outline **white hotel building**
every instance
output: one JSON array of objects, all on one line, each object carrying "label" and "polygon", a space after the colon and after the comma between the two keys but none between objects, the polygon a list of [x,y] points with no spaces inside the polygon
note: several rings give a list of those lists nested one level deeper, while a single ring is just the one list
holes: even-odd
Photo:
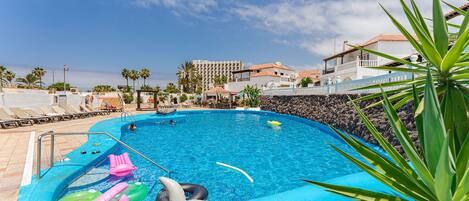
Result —
[{"label": "white hotel building", "polygon": [[230,80],[234,78],[232,72],[241,70],[245,67],[242,61],[219,61],[197,60],[193,60],[191,61],[197,71],[202,78],[202,83],[203,91],[209,90],[210,88],[214,87],[213,84],[214,78],[217,76],[226,76]]},{"label": "white hotel building", "polygon": [[[365,67],[383,66],[391,61],[389,60],[355,48],[350,48],[338,53],[325,58],[324,59],[324,68],[321,73],[321,85],[331,84],[343,81],[361,79],[390,73],[385,71],[370,69]],[[381,34],[360,45],[362,47],[394,56],[398,58],[403,58],[416,52],[404,36],[399,35]]]}]

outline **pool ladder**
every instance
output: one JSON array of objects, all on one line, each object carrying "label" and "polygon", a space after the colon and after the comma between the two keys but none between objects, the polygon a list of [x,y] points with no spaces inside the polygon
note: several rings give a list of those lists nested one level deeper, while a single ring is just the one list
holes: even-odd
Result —
[{"label": "pool ladder", "polygon": [[125,121],[129,120],[133,123],[135,123],[135,119],[132,113],[128,111],[122,111],[121,114],[121,121]]},{"label": "pool ladder", "polygon": [[171,175],[171,171],[136,150],[117,138],[110,134],[106,132],[60,132],[60,133],[52,131],[47,131],[40,134],[37,139],[37,151],[36,168],[37,180],[41,179],[42,175],[41,174],[42,142],[44,137],[50,136],[51,140],[50,147],[50,167],[53,167],[54,163],[55,136],[61,136],[82,135],[104,135],[108,137],[132,152],[136,154],[149,162],[168,174],[169,178]]}]

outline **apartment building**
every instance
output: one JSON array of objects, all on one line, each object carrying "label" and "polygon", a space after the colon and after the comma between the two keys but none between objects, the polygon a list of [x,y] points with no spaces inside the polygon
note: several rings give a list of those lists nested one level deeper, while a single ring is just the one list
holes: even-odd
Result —
[{"label": "apartment building", "polygon": [[219,61],[197,60],[193,60],[191,61],[197,71],[202,78],[202,84],[203,92],[213,87],[213,81],[216,76],[226,76],[230,80],[234,78],[232,72],[241,70],[245,67],[242,61]]},{"label": "apartment building", "polygon": [[[367,68],[368,67],[380,66],[390,62],[388,59],[374,55],[362,50],[355,48],[350,48],[343,51],[324,58],[324,68],[321,73],[320,81],[321,85],[330,84],[343,81],[361,79],[385,74],[389,72]],[[361,47],[388,54],[400,58],[413,54],[415,51],[412,46],[405,37],[401,35],[381,34],[360,45]]]}]

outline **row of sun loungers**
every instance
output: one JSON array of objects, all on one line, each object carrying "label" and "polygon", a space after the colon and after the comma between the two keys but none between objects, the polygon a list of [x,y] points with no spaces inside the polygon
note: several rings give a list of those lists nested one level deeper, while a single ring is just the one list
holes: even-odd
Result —
[{"label": "row of sun loungers", "polygon": [[8,128],[22,126],[60,121],[70,120],[79,118],[83,118],[100,115],[108,115],[111,113],[107,110],[93,110],[85,106],[78,107],[71,105],[67,105],[63,107],[55,106],[44,106],[37,108],[32,109],[28,108],[22,108],[14,107],[8,108],[12,114],[11,116],[4,108],[0,108],[0,126],[3,128]]}]

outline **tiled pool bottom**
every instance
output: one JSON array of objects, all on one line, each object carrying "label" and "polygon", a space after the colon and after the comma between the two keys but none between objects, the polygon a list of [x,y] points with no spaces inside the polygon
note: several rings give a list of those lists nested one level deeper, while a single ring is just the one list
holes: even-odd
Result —
[{"label": "tiled pool bottom", "polygon": [[[176,181],[202,184],[209,189],[209,200],[248,200],[283,192],[306,185],[301,179],[309,179],[322,181],[358,172],[359,169],[332,150],[328,144],[334,144],[351,153],[351,149],[342,142],[325,131],[326,127],[319,128],[317,123],[313,124],[309,121],[287,116],[270,113],[218,112],[194,112],[186,114],[185,120],[178,120],[176,125],[162,124],[156,124],[151,122],[139,123],[137,132],[123,132],[122,140],[146,155],[175,172],[172,176]],[[139,168],[132,177],[122,179],[126,181],[139,181],[150,186],[150,195],[146,200],[154,201],[157,193],[162,187],[157,181],[158,176],[163,176],[164,172],[158,169],[134,154],[130,153],[133,162]],[[82,188],[68,189],[72,192],[87,189],[96,189],[103,192],[121,180],[109,179],[104,182]],[[255,183],[250,183],[247,179],[237,172],[218,166],[215,162],[221,162],[240,167],[253,177]],[[281,128],[273,128],[265,124],[269,120],[276,120],[282,122]],[[108,168],[106,162],[98,168]]]}]

